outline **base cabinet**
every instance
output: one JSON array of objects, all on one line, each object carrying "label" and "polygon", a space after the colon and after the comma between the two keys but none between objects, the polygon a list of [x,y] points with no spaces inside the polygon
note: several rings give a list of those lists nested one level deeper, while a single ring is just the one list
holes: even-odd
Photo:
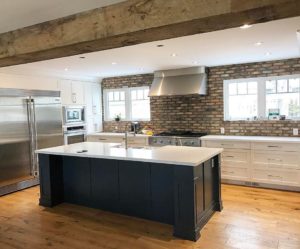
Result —
[{"label": "base cabinet", "polygon": [[222,208],[220,185],[220,176],[219,157],[217,156],[197,166],[171,165],[166,164],[116,160],[45,155],[39,155],[41,178],[41,192],[40,205],[51,207],[66,202],[96,208],[174,225],[174,235],[184,239],[196,241],[200,236],[200,231],[216,210],[221,212]]},{"label": "base cabinet", "polygon": [[205,147],[224,147],[224,151],[222,155],[222,164],[221,169],[223,181],[228,183],[241,184],[291,190],[300,191],[300,143],[272,142],[244,141],[211,140],[203,140],[201,144]]}]

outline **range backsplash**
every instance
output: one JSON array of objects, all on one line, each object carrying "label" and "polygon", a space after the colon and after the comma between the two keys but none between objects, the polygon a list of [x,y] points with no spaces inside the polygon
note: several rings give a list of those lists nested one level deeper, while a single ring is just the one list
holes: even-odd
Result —
[{"label": "range backsplash", "polygon": [[[180,96],[152,97],[150,101],[151,109],[151,122],[142,122],[142,125],[148,125],[152,127],[156,133],[174,129],[179,130],[192,130],[198,132],[207,132],[210,134],[220,134],[220,127],[225,127],[225,135],[258,135],[281,136],[292,136],[292,128],[300,128],[300,121],[223,121],[223,80],[242,78],[259,77],[300,74],[300,58],[284,60],[254,63],[223,66],[213,67],[209,68],[208,85],[208,95],[204,96]],[[150,86],[153,79],[153,74],[138,75],[109,78],[102,80],[102,89],[117,88],[125,86],[131,87],[138,86]],[[117,126],[119,131],[129,130],[130,122],[103,122],[104,126],[104,131],[115,131]]]}]

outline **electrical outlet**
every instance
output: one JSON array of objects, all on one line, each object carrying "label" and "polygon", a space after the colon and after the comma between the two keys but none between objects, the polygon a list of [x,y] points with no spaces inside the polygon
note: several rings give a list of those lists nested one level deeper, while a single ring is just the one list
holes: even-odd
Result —
[{"label": "electrical outlet", "polygon": [[222,127],[220,129],[221,134],[225,134],[225,129],[226,128]]},{"label": "electrical outlet", "polygon": [[298,136],[299,135],[299,131],[298,128],[294,128],[293,130],[293,134],[294,136]]}]

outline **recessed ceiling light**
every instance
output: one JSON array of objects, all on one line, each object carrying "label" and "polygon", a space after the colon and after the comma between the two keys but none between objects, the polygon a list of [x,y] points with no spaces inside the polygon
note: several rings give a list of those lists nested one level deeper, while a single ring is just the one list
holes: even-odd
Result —
[{"label": "recessed ceiling light", "polygon": [[110,63],[113,65],[114,65],[118,64],[115,62]]},{"label": "recessed ceiling light", "polygon": [[143,71],[145,69],[143,68],[139,68],[140,71]]},{"label": "recessed ceiling light", "polygon": [[196,65],[200,63],[198,61],[194,61],[194,62],[192,63]]},{"label": "recessed ceiling light", "polygon": [[265,54],[266,56],[270,56],[271,54],[271,52],[266,52]]},{"label": "recessed ceiling light", "polygon": [[252,27],[253,26],[249,24],[245,24],[239,27],[242,29],[247,29]]},{"label": "recessed ceiling light", "polygon": [[176,57],[178,55],[176,53],[172,53],[171,55],[172,57]]},{"label": "recessed ceiling light", "polygon": [[253,45],[258,46],[260,46],[264,43],[260,41],[257,42]]},{"label": "recessed ceiling light", "polygon": [[164,45],[163,44],[159,44],[159,45],[156,46],[158,47],[164,47]]},{"label": "recessed ceiling light", "polygon": [[63,70],[67,71],[70,69],[66,68]]}]

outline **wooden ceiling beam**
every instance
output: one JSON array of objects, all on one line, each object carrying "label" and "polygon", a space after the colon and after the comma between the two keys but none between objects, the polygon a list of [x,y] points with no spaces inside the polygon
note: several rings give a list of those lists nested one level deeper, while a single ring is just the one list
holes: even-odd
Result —
[{"label": "wooden ceiling beam", "polygon": [[9,32],[0,34],[0,67],[33,62],[57,58],[110,49],[143,43],[226,29],[238,27],[245,23],[252,24],[292,17],[300,16],[300,0],[167,0],[129,0],[124,2],[58,19]]}]

